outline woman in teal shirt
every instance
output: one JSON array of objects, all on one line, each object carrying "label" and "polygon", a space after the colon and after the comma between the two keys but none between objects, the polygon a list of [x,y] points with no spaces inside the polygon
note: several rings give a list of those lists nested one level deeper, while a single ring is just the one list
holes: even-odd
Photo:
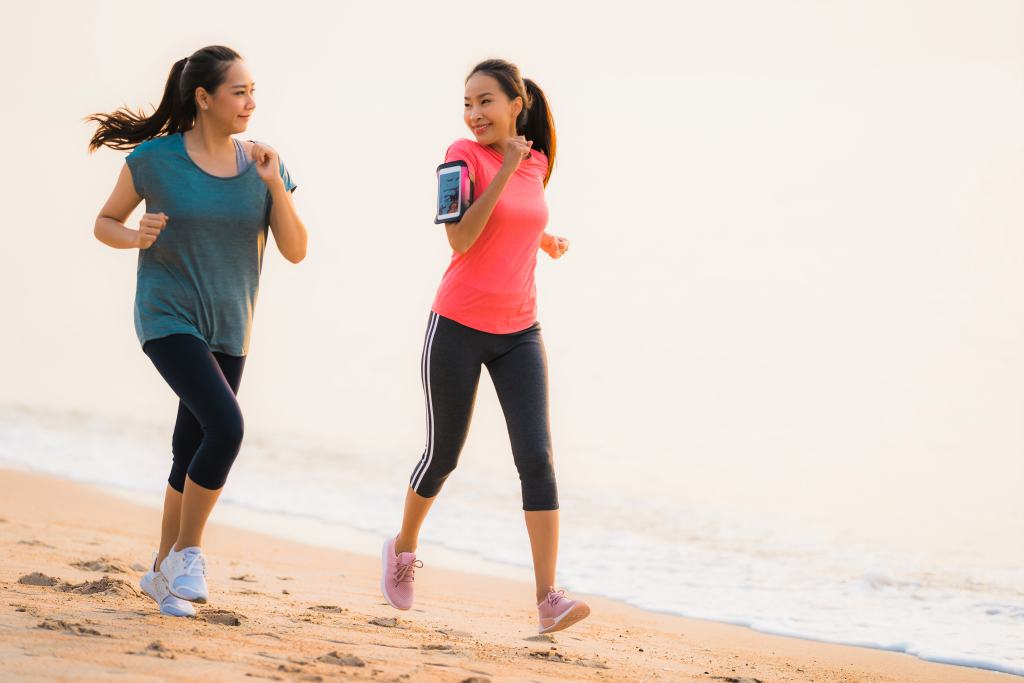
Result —
[{"label": "woman in teal shirt", "polygon": [[[105,146],[130,152],[112,193],[95,221],[95,237],[113,248],[138,249],[135,326],[141,347],[180,399],[172,443],[173,461],[165,495],[160,546],[141,585],[167,615],[190,616],[196,613],[191,603],[206,603],[208,596],[201,543],[203,530],[239,449],[243,434],[243,421],[236,397],[248,349],[268,227],[281,253],[293,264],[304,259],[308,235],[290,197],[296,186],[273,148],[258,142],[236,140],[233,135],[245,132],[255,106],[253,81],[241,57],[231,48],[211,45],[173,64],[160,104],[150,117],[124,108],[87,117],[98,125],[89,150]],[[147,204],[138,229],[127,228],[125,222],[142,200]]]}]

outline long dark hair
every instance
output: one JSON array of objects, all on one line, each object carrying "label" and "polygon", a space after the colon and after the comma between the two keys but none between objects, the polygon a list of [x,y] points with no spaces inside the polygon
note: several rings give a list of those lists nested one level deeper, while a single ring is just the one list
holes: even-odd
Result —
[{"label": "long dark hair", "polygon": [[194,91],[201,86],[211,94],[221,85],[232,62],[242,58],[234,49],[223,46],[208,46],[177,62],[171,67],[160,103],[149,117],[142,110],[134,111],[124,106],[110,113],[97,113],[86,117],[85,121],[99,124],[89,143],[90,153],[103,145],[118,150],[129,150],[147,140],[161,136],[189,130],[194,126],[197,114]]},{"label": "long dark hair", "polygon": [[544,181],[545,186],[552,174],[556,153],[556,134],[554,122],[546,96],[537,84],[530,79],[523,79],[517,66],[503,59],[488,59],[476,65],[466,78],[466,82],[475,74],[482,73],[493,77],[500,85],[505,94],[511,99],[522,97],[524,107],[516,121],[516,134],[524,136],[533,142],[533,148],[541,151],[547,156],[548,166]]}]

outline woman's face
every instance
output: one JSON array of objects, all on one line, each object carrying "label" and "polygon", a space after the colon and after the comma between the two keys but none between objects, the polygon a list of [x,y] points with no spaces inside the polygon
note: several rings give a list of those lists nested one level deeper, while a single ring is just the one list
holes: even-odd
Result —
[{"label": "woman's face", "polygon": [[196,92],[197,104],[201,115],[208,117],[207,121],[218,127],[228,131],[232,134],[244,132],[247,128],[251,116],[256,106],[254,96],[254,84],[250,74],[243,61],[235,60],[225,72],[223,83],[211,94],[199,87]]},{"label": "woman's face", "polygon": [[524,105],[520,96],[510,100],[493,76],[481,73],[476,73],[470,77],[466,84],[464,118],[467,126],[473,133],[478,143],[485,145],[498,143],[516,135],[515,122]]}]

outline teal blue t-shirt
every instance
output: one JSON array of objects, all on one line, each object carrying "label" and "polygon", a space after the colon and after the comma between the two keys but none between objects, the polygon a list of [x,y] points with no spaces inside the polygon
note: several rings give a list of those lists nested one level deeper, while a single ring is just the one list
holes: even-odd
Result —
[{"label": "teal blue t-shirt", "polygon": [[[174,334],[190,334],[206,341],[211,350],[242,357],[248,353],[260,275],[269,226],[271,196],[265,183],[260,178],[253,163],[233,177],[218,177],[205,172],[189,158],[180,132],[143,142],[126,159],[137,193],[144,198],[146,213],[166,213],[168,222],[151,248],[139,250],[135,304],[135,327],[140,343]],[[288,192],[297,188],[282,162],[279,169]]]}]

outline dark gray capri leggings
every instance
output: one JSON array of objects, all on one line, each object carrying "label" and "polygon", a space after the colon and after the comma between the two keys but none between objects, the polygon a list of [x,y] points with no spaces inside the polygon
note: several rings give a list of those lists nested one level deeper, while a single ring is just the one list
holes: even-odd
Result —
[{"label": "dark gray capri leggings", "polygon": [[557,491],[553,465],[548,406],[546,356],[539,323],[519,332],[507,334],[493,334],[471,328],[432,312],[430,316],[421,361],[421,371],[426,404],[427,432],[426,446],[409,482],[416,494],[429,498],[437,495],[446,479],[455,468],[468,433],[482,366],[487,367],[502,407],[521,484],[523,509],[531,512],[558,509]]},{"label": "dark gray capri leggings", "polygon": [[183,492],[187,476],[204,489],[217,490],[224,486],[231,468],[239,452],[243,437],[244,422],[236,396],[238,391],[246,358],[211,351],[205,341],[189,334],[174,334],[169,336],[146,341],[143,350],[180,400],[172,441],[173,462],[167,483],[176,491]]}]

